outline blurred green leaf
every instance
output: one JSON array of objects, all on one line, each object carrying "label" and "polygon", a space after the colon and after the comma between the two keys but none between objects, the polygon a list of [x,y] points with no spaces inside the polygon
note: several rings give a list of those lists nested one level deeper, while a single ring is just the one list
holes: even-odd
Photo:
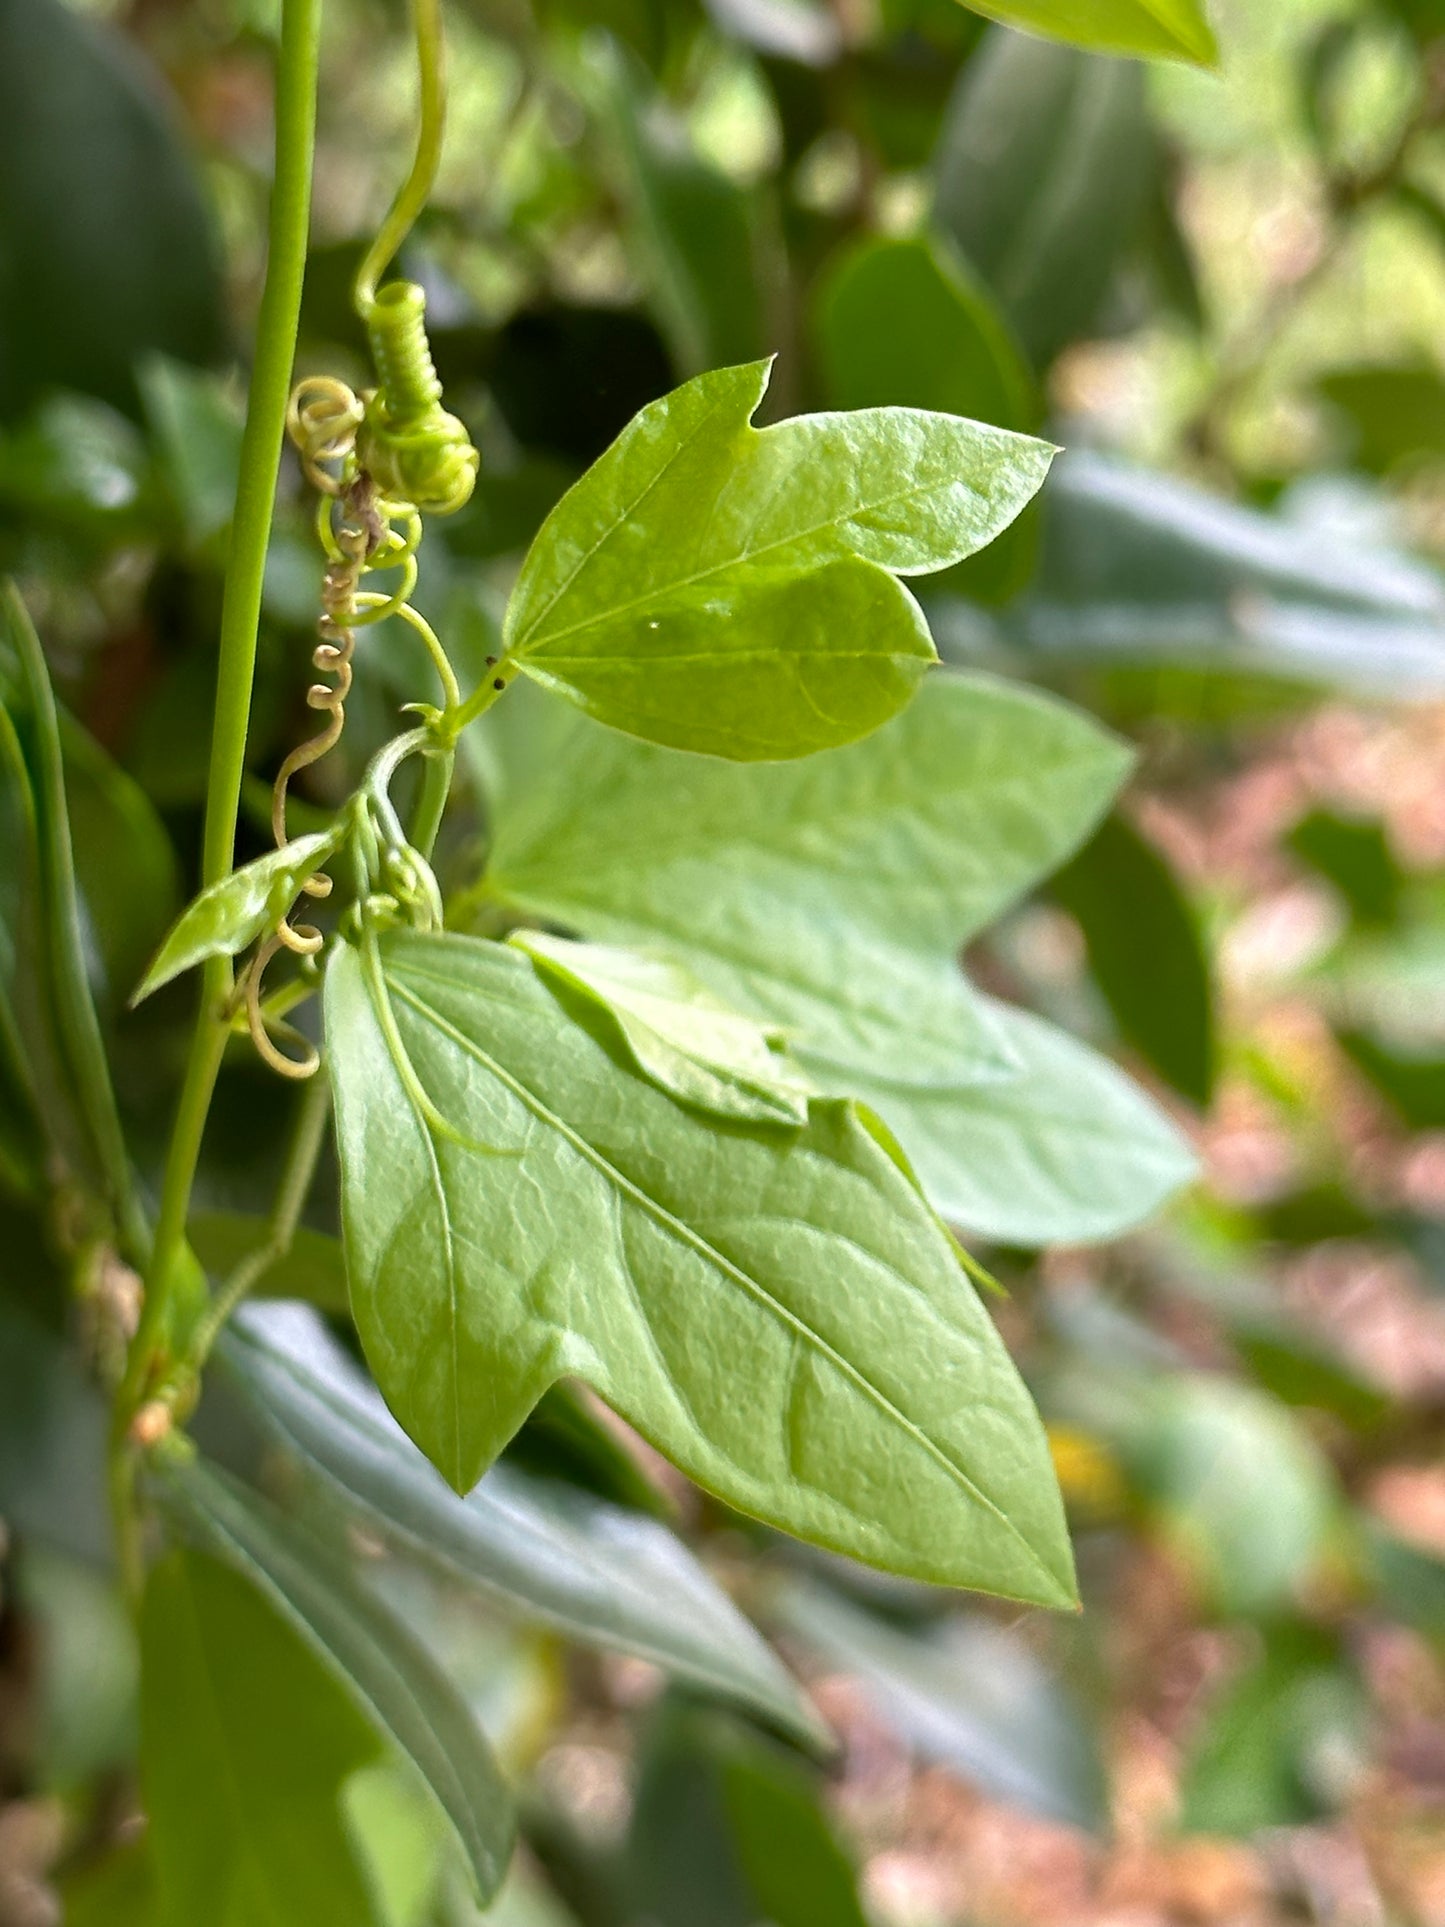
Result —
[{"label": "blurred green leaf", "polygon": [[796,1760],[751,1738],[734,1724],[681,1702],[665,1702],[653,1718],[643,1749],[633,1820],[626,1847],[628,1885],[639,1917],[658,1927],[752,1927],[764,1919],[773,1927],[867,1927],[857,1888],[857,1874],[822,1809],[814,1781]]},{"label": "blurred green leaf", "polygon": [[741,184],[695,153],[685,122],[659,97],[647,98],[647,76],[611,42],[599,39],[587,47],[583,68],[629,222],[631,238],[678,372],[687,375],[756,359],[772,349],[786,290],[787,262],[763,190]]},{"label": "blurred green leaf", "polygon": [[142,1250],[146,1241],[132,1190],[132,1176],[88,974],[82,904],[76,877],[60,723],[44,655],[25,606],[13,583],[0,583],[0,691],[11,725],[10,740],[20,744],[31,781],[36,861],[36,898],[40,914],[41,946],[32,967],[45,979],[37,992],[51,1007],[56,1057],[63,1063],[94,1161],[94,1179],[105,1195],[133,1249]]},{"label": "blurred green leaf", "polygon": [[88,1868],[63,1884],[65,1927],[163,1927],[160,1897],[149,1843],[145,1839],[118,1848],[93,1868]]},{"label": "blurred green leaf", "polygon": [[1366,366],[1337,369],[1322,377],[1317,385],[1322,395],[1345,418],[1351,432],[1350,453],[1355,464],[1381,476],[1413,457],[1426,456],[1445,460],[1445,379],[1437,369],[1423,364],[1416,366]]},{"label": "blurred green leaf", "polygon": [[[1393,700],[1445,692],[1445,588],[1435,572],[1401,555],[1231,503],[1171,477],[1093,453],[1077,453],[1059,460],[1044,499],[1044,535],[1037,583],[999,622],[1003,638],[1046,662],[1190,663],[1219,672],[1249,672]],[[944,655],[954,654],[949,625],[932,602],[930,612]]]},{"label": "blurred green leaf", "polygon": [[[1033,432],[1041,414],[1030,374],[1004,322],[985,290],[942,243],[924,238],[892,239],[871,237],[853,243],[830,265],[814,300],[814,329],[826,396],[831,406],[850,409],[897,405],[955,414],[1009,429]],[[986,549],[951,572],[947,582],[985,600],[1003,600],[1027,583],[1037,543],[1036,511],[1030,508]]]},{"label": "blurred green leaf", "polygon": [[[93,1565],[104,1566],[111,1558],[111,1525],[104,1483],[107,1413],[98,1392],[61,1336],[0,1288],[0,1514],[16,1534]],[[35,1283],[17,1225],[6,1222],[7,1284]],[[44,1263],[37,1232],[33,1264],[38,1271]]]},{"label": "blurred green leaf", "polygon": [[229,528],[240,468],[243,410],[233,384],[165,357],[153,356],[140,369],[140,384],[147,420],[159,452],[160,470],[191,551],[202,552]]},{"label": "blurred green leaf", "polygon": [[702,375],[644,411],[547,518],[524,564],[505,617],[506,659],[604,722],[659,743],[743,761],[793,758],[863,737],[904,707],[935,655],[918,605],[896,577],[942,569],[982,547],[1012,521],[1043,482],[1053,451],[1035,440],[937,415],[893,410],[801,417],[758,431],[749,425],[768,383],[766,363]]},{"label": "blurred green leaf", "polygon": [[1098,1833],[1107,1828],[1109,1809],[1106,1775],[1097,1737],[1056,1676],[1022,1638],[979,1617],[952,1616],[943,1628],[907,1632],[851,1605],[835,1594],[812,1586],[791,1591],[785,1599],[785,1619],[793,1635],[833,1666],[860,1677],[882,1716],[924,1760],[945,1765],[990,1796],[1039,1815]]},{"label": "blurred green leaf", "polygon": [[1210,67],[1218,61],[1218,47],[1201,0],[963,0],[971,9],[1008,25],[1106,53],[1181,59]]},{"label": "blurred green leaf", "polygon": [[1361,1766],[1367,1706],[1362,1688],[1333,1636],[1307,1625],[1286,1624],[1267,1631],[1262,1655],[1238,1676],[1209,1710],[1184,1768],[1180,1825],[1185,1831],[1247,1836],[1265,1829],[1303,1825],[1327,1815],[1340,1806]]},{"label": "blurred green leaf", "polygon": [[[358,1584],[347,1565],[258,1496],[197,1458],[166,1469],[158,1488],[169,1515],[191,1539],[241,1575],[242,1583],[204,1560],[205,1585],[220,1594],[220,1614],[268,1618],[255,1591],[285,1620],[270,1637],[273,1648],[292,1643],[296,1657],[288,1662],[300,1706],[325,1700],[324,1725],[335,1731],[344,1700],[352,1710],[342,1773],[370,1763],[381,1740],[412,1765],[450,1823],[484,1903],[500,1885],[512,1850],[512,1800],[474,1716],[452,1684],[399,1620]],[[163,1651],[169,1640],[165,1620],[155,1634],[156,1660],[143,1627],[144,1752],[147,1784],[160,1775],[175,1792],[177,1824],[215,1775],[189,1771],[170,1730],[179,1716],[164,1700],[152,1701],[152,1678],[166,1678]],[[341,1927],[372,1916],[346,1913],[344,1889],[317,1879],[313,1913],[295,1912],[298,1927],[333,1920]],[[168,1847],[177,1858],[174,1873],[159,1845],[167,1890],[185,1869],[198,1882],[215,1848],[197,1854],[195,1832]],[[262,1685],[242,1672],[229,1683],[236,1715],[244,1720],[258,1693],[287,1697],[284,1686]],[[196,1563],[191,1560],[180,1578],[167,1583],[168,1613],[184,1614],[187,1593],[194,1591]],[[224,1660],[238,1645],[222,1630],[208,1669],[220,1688]],[[229,1719],[223,1736],[230,1744],[255,1745],[257,1734],[231,1736]],[[285,1881],[293,1899],[312,1890],[291,1875]],[[240,1911],[234,1927],[249,1927],[256,1915]],[[275,1664],[275,1653],[257,1670],[264,1682]],[[246,1667],[245,1639],[258,1643],[254,1630],[241,1641],[238,1656]],[[316,1829],[315,1821],[298,1835],[301,1849]],[[181,1697],[194,1698],[196,1686],[182,1684]],[[269,1742],[285,1751],[285,1739],[273,1733]],[[316,1766],[298,1759],[308,1779]],[[331,1768],[326,1783],[334,1789],[338,1773]],[[268,1770],[252,1760],[251,1773]]]},{"label": "blurred green leaf", "polygon": [[[288,1251],[268,1265],[251,1287],[261,1297],[303,1300],[327,1312],[344,1314],[347,1309],[347,1284],[342,1246],[336,1237],[301,1226],[293,1233]],[[268,1220],[243,1213],[204,1211],[192,1214],[187,1232],[198,1259],[213,1278],[225,1278],[244,1260],[269,1243],[272,1233]]]},{"label": "blurred green leaf", "polygon": [[529,955],[540,972],[551,975],[592,1000],[614,1020],[639,1070],[658,1086],[697,1108],[721,1115],[801,1125],[807,1122],[809,1082],[781,1049],[782,1030],[732,1012],[683,966],[611,946],[580,943],[539,932],[515,932],[510,941]]},{"label": "blurred green leaf", "polygon": [[1078,921],[1085,938],[1091,971],[1124,1038],[1178,1094],[1203,1109],[1211,1101],[1215,1070],[1215,1001],[1210,962],[1195,915],[1166,859],[1123,816],[1111,815],[1081,852],[1051,880],[1050,893]]},{"label": "blurred green leaf", "polygon": [[1208,1599],[1226,1613],[1255,1616],[1288,1607],[1316,1569],[1337,1521],[1337,1495],[1328,1466],[1300,1423],[1272,1398],[1219,1377],[1183,1374],[1159,1381],[1133,1414],[1121,1420],[1121,1442],[1136,1483],[1170,1537],[1192,1566]]},{"label": "blurred green leaf", "polygon": [[1361,1522],[1366,1571],[1388,1616],[1437,1642],[1445,1641],[1445,1561],[1434,1553],[1403,1539],[1368,1517]]},{"label": "blurred green leaf", "polygon": [[[514,948],[461,937],[390,931],[361,951],[338,950],[326,973],[326,1030],[335,1097],[352,1306],[373,1372],[393,1411],[459,1490],[471,1487],[548,1384],[569,1373],[583,1378],[697,1482],[768,1523],[884,1567],[1053,1605],[1073,1602],[1070,1558],[1039,1420],[945,1235],[906,1176],[849,1105],[820,1100],[803,1129],[701,1120],[634,1075]],[[988,1408],[987,1451],[976,1459],[978,1400]],[[450,1277],[429,1260],[437,1248],[455,1253]]]},{"label": "blurred green leaf", "polygon": [[134,371],[140,357],[155,350],[197,363],[212,359],[222,346],[221,291],[213,229],[197,169],[185,151],[169,105],[119,32],[54,0],[0,0],[0,339],[0,416],[14,418],[48,387],[70,388],[130,409],[135,400]]},{"label": "blurred green leaf", "polygon": [[[1146,110],[1142,68],[1017,34],[995,32],[962,72],[941,129],[935,165],[935,219],[996,294],[1024,348],[1040,367],[1095,323],[1116,270],[1142,221],[1156,155]],[[1062,23],[1061,9],[1045,2],[1030,9],[1044,22]],[[1125,1],[1125,10],[1145,14]]]},{"label": "blurred green leaf", "polygon": [[1382,821],[1348,816],[1323,808],[1312,810],[1297,823],[1285,839],[1287,847],[1316,873],[1325,877],[1342,894],[1356,923],[1389,927],[1400,916],[1405,878],[1392,850]]},{"label": "blurred green leaf", "polygon": [[1331,1413],[1356,1431],[1370,1431],[1385,1422],[1393,1409],[1390,1395],[1358,1374],[1343,1357],[1310,1334],[1285,1322],[1234,1321],[1229,1335],[1258,1385],[1285,1404]]},{"label": "blurred green leaf", "polygon": [[58,394],[47,397],[19,426],[0,434],[0,503],[26,516],[114,540],[141,532],[156,520],[153,484],[145,442],[132,422],[105,404],[82,396]]},{"label": "blurred green leaf", "polygon": [[238,1321],[221,1354],[261,1418],[325,1485],[328,1512],[339,1502],[394,1545],[576,1639],[631,1652],[715,1692],[738,1699],[806,1741],[817,1739],[817,1726],[791,1681],[758,1635],[666,1528],[562,1484],[498,1465],[465,1500],[452,1491],[398,1428],[374,1390],[314,1317],[293,1306],[254,1307]]},{"label": "blurred green leaf", "polygon": [[59,717],[77,881],[85,916],[85,930],[101,966],[96,992],[108,1019],[115,1014],[176,912],[180,898],[178,861],[170,837],[145,791],[82,728],[63,713]]},{"label": "blurred green leaf", "polygon": [[261,1919],[281,1927],[380,1927],[378,1912],[340,1814],[343,1783],[381,1754],[379,1736],[301,1638],[242,1577],[208,1556],[178,1549],[151,1570],[142,1620],[142,1782],[150,1825],[148,1837],[169,1919],[207,1920],[219,1927],[253,1927]]},{"label": "blurred green leaf", "polygon": [[41,1787],[58,1795],[83,1789],[98,1775],[125,1770],[134,1754],[138,1668],[134,1626],[113,1576],[38,1543],[27,1543],[18,1564],[16,1600],[34,1634],[36,1655],[34,1756]]},{"label": "blurred green leaf", "polygon": [[1445,1048],[1361,1028],[1345,1028],[1336,1033],[1347,1055],[1411,1131],[1431,1131],[1445,1128]]}]

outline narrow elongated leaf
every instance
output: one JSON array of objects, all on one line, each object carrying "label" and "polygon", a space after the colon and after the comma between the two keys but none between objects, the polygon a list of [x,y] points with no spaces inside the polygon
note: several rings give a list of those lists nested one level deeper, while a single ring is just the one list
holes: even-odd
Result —
[{"label": "narrow elongated leaf", "polygon": [[314,1538],[214,1467],[194,1461],[167,1469],[160,1490],[169,1512],[199,1543],[238,1570],[259,1589],[339,1681],[375,1732],[413,1764],[450,1822],[468,1862],[479,1895],[485,1901],[500,1885],[512,1847],[512,1801],[481,1731],[461,1696],[397,1619],[358,1585],[347,1567]]},{"label": "narrow elongated leaf", "polygon": [[139,1003],[159,988],[211,956],[234,955],[247,948],[272,923],[283,916],[295,900],[304,879],[337,849],[346,831],[342,828],[301,836],[249,863],[204,890],[182,913],[165,940],[131,1001]]},{"label": "narrow elongated leaf", "polygon": [[[1147,112],[1143,69],[1015,34],[996,33],[963,70],[944,119],[935,166],[935,220],[998,297],[1021,344],[1040,367],[1093,324],[1145,210],[1151,171],[1157,164]],[[1064,11],[1043,0],[1030,11],[1060,19]]]},{"label": "narrow elongated leaf", "polygon": [[1107,1780],[1097,1738],[1057,1679],[1022,1639],[979,1618],[956,1619],[944,1628],[909,1637],[836,1595],[815,1586],[793,1590],[784,1599],[785,1622],[798,1639],[828,1662],[860,1677],[884,1719],[925,1759],[948,1766],[989,1795],[1054,1820],[1102,1833],[1108,1820]]},{"label": "narrow elongated leaf", "polygon": [[554,509],[534,541],[508,607],[503,642],[512,662],[605,722],[660,743],[742,761],[787,759],[856,740],[897,713],[935,656],[920,610],[895,576],[935,572],[977,551],[1010,523],[1041,485],[1054,451],[1029,438],[915,410],[885,409],[798,418],[757,432],[749,424],[767,386],[768,364],[759,362],[700,376],[644,410]]},{"label": "narrow elongated leaf", "polygon": [[1061,40],[1089,50],[1128,55],[1180,59],[1211,67],[1218,61],[1218,47],[1201,0],[963,0],[972,10],[1004,24]]},{"label": "narrow elongated leaf", "polygon": [[[1030,655],[1071,662],[1170,663],[1236,673],[1241,671],[1388,698],[1435,697],[1445,691],[1445,589],[1437,572],[1399,553],[1365,542],[1345,542],[1306,524],[1227,502],[1187,483],[1097,454],[1081,452],[1062,459],[1048,489],[1039,577],[1033,589],[1000,619],[1005,638]],[[933,619],[946,655],[950,653],[949,624],[937,609]]]},{"label": "narrow elongated leaf", "polygon": [[341,1494],[345,1508],[406,1551],[440,1565],[514,1609],[586,1642],[631,1652],[702,1687],[741,1701],[805,1739],[817,1738],[817,1724],[769,1648],[667,1528],[554,1480],[535,1478],[511,1466],[497,1466],[466,1499],[457,1496],[399,1429],[376,1393],[315,1316],[298,1306],[248,1307],[223,1343],[226,1365],[265,1421],[325,1481],[329,1509]]},{"label": "narrow elongated leaf", "polygon": [[[499,730],[502,796],[492,870],[496,894],[536,915],[609,941],[634,942],[684,963],[730,1004],[785,1026],[800,1061],[826,1091],[864,1096],[897,1135],[938,1210],[977,1231],[1027,1243],[1109,1236],[1147,1214],[1192,1172],[1192,1160],[1171,1127],[1108,1063],[1049,1027],[977,996],[954,964],[959,947],[1086,837],[1128,768],[1129,751],[1082,716],[1049,699],[988,678],[937,675],[908,712],[864,743],[797,765],[748,772],[637,746],[578,722],[542,722],[540,739],[507,718]],[[562,763],[569,769],[567,805],[534,774]]]},{"label": "narrow elongated leaf", "polygon": [[812,1540],[915,1575],[1056,1605],[1074,1597],[1066,1536],[1037,1416],[949,1243],[905,1175],[845,1102],[815,1103],[803,1131],[700,1120],[639,1077],[588,1028],[586,1003],[568,1010],[515,949],[452,936],[394,932],[338,953],[327,972],[326,1001],[353,1309],[374,1375],[400,1421],[458,1490],[469,1489],[547,1386],[566,1373],[584,1378],[688,1474],[744,1510]]},{"label": "narrow elongated leaf", "polygon": [[155,1568],[148,1582],[142,1629],[143,1728],[142,1767],[151,1849],[167,1920],[209,1920],[222,1927],[381,1927],[341,1816],[344,1781],[380,1756],[381,1742],[356,1707],[288,1624],[234,1571],[199,1553],[180,1549]]},{"label": "narrow elongated leaf", "polygon": [[103,1189],[133,1244],[144,1245],[133,1196],[132,1178],[99,1023],[88,979],[82,907],[76,880],[59,718],[43,652],[24,603],[13,583],[0,584],[0,640],[13,665],[14,683],[3,691],[31,778],[36,840],[37,890],[42,916],[42,951],[36,963],[45,971],[58,1054],[66,1069]]},{"label": "narrow elongated leaf", "polygon": [[578,943],[540,933],[519,932],[511,939],[545,973],[549,971],[596,1001],[614,1018],[639,1069],[671,1094],[719,1114],[797,1124],[806,1123],[809,1082],[774,1045],[782,1040],[781,1031],[731,1011],[684,967],[609,946]]},{"label": "narrow elongated leaf", "polygon": [[1214,990],[1208,954],[1194,913],[1165,857],[1124,818],[1114,814],[1089,843],[1052,881],[1052,894],[1076,918],[1084,934],[1092,973],[1123,1036],[1173,1089],[1202,1108],[1212,1095],[1215,1062]]}]

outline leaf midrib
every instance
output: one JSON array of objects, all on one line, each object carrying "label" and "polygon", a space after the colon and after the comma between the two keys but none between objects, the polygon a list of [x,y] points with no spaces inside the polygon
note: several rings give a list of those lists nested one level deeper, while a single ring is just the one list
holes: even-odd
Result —
[{"label": "leaf midrib", "polygon": [[[512,653],[518,658],[593,628],[605,626],[731,570],[750,567],[762,557],[806,541],[861,517],[961,485],[980,497],[983,493],[957,476],[942,483],[924,483],[871,500],[857,503],[847,510],[754,548],[745,548],[691,574],[653,585],[643,594],[556,629],[538,635],[541,618],[518,641]],[[851,562],[889,576],[931,571],[893,568],[847,549],[843,554],[821,557],[809,569],[829,563]],[[581,568],[593,559],[627,515],[615,522],[580,566],[567,588],[573,587]],[[554,607],[564,591],[552,600]]]},{"label": "leaf midrib", "polygon": [[[556,1132],[573,1151],[662,1229],[695,1252],[743,1290],[745,1294],[827,1362],[933,1461],[984,1511],[991,1515],[1020,1546],[1032,1566],[1057,1590],[1059,1581],[1045,1566],[1013,1521],[940,1446],[909,1418],[868,1377],[741,1268],[619,1170],[537,1096],[427,1002],[387,972],[385,981],[426,1021],[489,1072],[543,1124]],[[455,984],[410,965],[406,973],[422,982],[453,990]]]}]

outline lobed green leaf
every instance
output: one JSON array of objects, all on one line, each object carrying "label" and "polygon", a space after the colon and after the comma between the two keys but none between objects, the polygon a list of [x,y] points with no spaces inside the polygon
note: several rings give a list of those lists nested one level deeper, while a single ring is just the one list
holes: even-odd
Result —
[{"label": "lobed green leaf", "polygon": [[845,1102],[814,1103],[806,1128],[790,1130],[699,1118],[639,1077],[596,1027],[593,1007],[550,990],[516,949],[451,935],[393,931],[335,955],[326,975],[326,1019],[343,1179],[343,1218],[354,1315],[375,1377],[399,1421],[458,1490],[469,1490],[548,1386],[566,1374],[583,1378],[694,1479],[745,1511],[820,1544],[921,1577],[1058,1606],[1074,1600],[1068,1540],[1040,1423],[996,1332],[911,1180]]},{"label": "lobed green leaf", "polygon": [[507,610],[503,642],[510,661],[602,721],[655,742],[741,761],[797,758],[863,737],[903,707],[936,656],[921,612],[895,576],[935,572],[980,549],[1012,521],[1041,485],[1055,451],[1031,438],[917,410],[883,409],[797,418],[759,431],[749,425],[768,383],[768,364],[759,362],[702,375],[645,409],[552,511],[531,547]]}]

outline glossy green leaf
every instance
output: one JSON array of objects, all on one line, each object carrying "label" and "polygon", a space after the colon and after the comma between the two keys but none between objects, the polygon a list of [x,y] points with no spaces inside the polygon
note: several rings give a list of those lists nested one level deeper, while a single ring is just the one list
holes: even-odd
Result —
[{"label": "glossy green leaf", "polygon": [[[1141,68],[1019,35],[996,33],[964,68],[943,122],[935,165],[935,220],[996,295],[1024,348],[1041,368],[1067,343],[1092,328],[1145,209],[1151,170],[1156,164]],[[1037,12],[1062,20],[1062,10],[1043,0]]]},{"label": "glossy green leaf", "polygon": [[701,1109],[728,1116],[804,1125],[811,1083],[780,1049],[783,1032],[730,1010],[683,966],[611,946],[580,943],[535,932],[518,932],[511,939],[545,975],[549,972],[598,1003],[615,1021],[638,1069],[664,1090]]},{"label": "glossy green leaf", "polygon": [[935,656],[918,604],[895,577],[939,570],[978,550],[1010,523],[1042,484],[1054,451],[1032,439],[921,411],[885,410],[797,418],[757,432],[749,424],[767,386],[768,364],[756,363],[701,376],[644,410],[548,517],[531,548],[509,605],[503,634],[508,655],[528,675],[567,696],[601,721],[659,743],[742,761],[787,759],[853,741],[878,727],[905,704]]},{"label": "glossy green leaf", "polygon": [[202,362],[218,352],[223,342],[217,251],[203,186],[153,72],[147,72],[116,29],[53,0],[0,0],[0,229],[6,268],[0,292],[0,414],[13,416],[50,387],[70,388],[125,406],[134,404],[134,364],[150,350]]},{"label": "glossy green leaf", "polygon": [[942,1628],[910,1636],[833,1593],[811,1586],[793,1589],[784,1602],[788,1630],[829,1664],[858,1677],[884,1720],[926,1761],[946,1766],[990,1796],[1048,1818],[1098,1833],[1106,1830],[1109,1812],[1107,1779],[1097,1737],[1058,1679],[1022,1638],[981,1618],[955,1618]]},{"label": "glossy green leaf", "polygon": [[[899,405],[945,412],[1014,430],[1034,431],[1041,413],[1030,372],[988,292],[942,242],[928,238],[868,238],[849,245],[828,269],[815,298],[813,323],[826,396],[832,406],[847,409]],[[1028,580],[1037,543],[1036,510],[1029,509],[982,553],[958,566],[948,577],[948,586],[992,602],[1017,592]]]},{"label": "glossy green leaf", "polygon": [[[579,722],[506,718],[499,731],[501,800],[491,876],[495,894],[533,914],[609,941],[633,942],[684,963],[728,1003],[785,1027],[799,1059],[825,1090],[864,1096],[897,1135],[937,1208],[978,1232],[1024,1242],[1108,1236],[1145,1215],[1193,1172],[1190,1156],[1172,1128],[1112,1066],[1048,1026],[976,995],[954,965],[957,950],[1085,837],[1128,769],[1128,751],[1082,716],[1047,698],[984,677],[936,675],[906,713],[866,742],[798,765],[745,771],[638,746]],[[565,800],[536,773],[562,765],[570,772]]]},{"label": "glossy green leaf", "polygon": [[1051,880],[1051,893],[1074,917],[1084,933],[1091,971],[1123,1037],[1174,1090],[1202,1109],[1211,1101],[1215,1070],[1215,1002],[1209,958],[1194,913],[1165,857],[1122,816],[1112,815],[1078,855]]},{"label": "glossy green leaf", "polygon": [[817,1738],[816,1722],[768,1647],[667,1528],[556,1481],[497,1465],[467,1498],[459,1498],[403,1434],[370,1385],[314,1316],[298,1306],[253,1306],[237,1321],[221,1355],[261,1417],[325,1486],[327,1512],[340,1505],[401,1550],[435,1564],[513,1609],[578,1639],[638,1655],[711,1692],[734,1698],[806,1740]]},{"label": "glossy green leaf", "polygon": [[1287,1624],[1269,1631],[1263,1654],[1228,1685],[1208,1713],[1184,1766],[1181,1821],[1184,1831],[1246,1836],[1265,1829],[1301,1826],[1324,1817],[1341,1804],[1361,1770],[1368,1709],[1363,1688],[1333,1636],[1307,1624]]},{"label": "glossy green leaf", "polygon": [[[340,1685],[373,1734],[413,1766],[453,1828],[483,1902],[499,1888],[512,1847],[513,1805],[481,1729],[457,1691],[401,1622],[358,1583],[348,1567],[315,1538],[214,1467],[196,1459],[167,1469],[159,1490],[170,1515],[198,1544],[246,1577]],[[337,1927],[352,1927],[348,1915],[336,1914]],[[299,1919],[328,1920],[334,1916],[320,1913]]]},{"label": "glossy green leaf", "polygon": [[1210,67],[1218,61],[1218,48],[1202,0],[963,0],[972,10],[1005,24],[1095,51],[1152,58],[1181,59]]},{"label": "glossy green leaf", "polygon": [[345,836],[345,827],[301,836],[247,864],[204,890],[183,912],[166,937],[131,1002],[139,1003],[165,984],[212,956],[236,956],[285,914],[295,900],[306,877],[335,852]]},{"label": "glossy green leaf", "polygon": [[354,1314],[375,1376],[398,1418],[458,1490],[469,1489],[547,1386],[568,1373],[585,1379],[687,1473],[743,1510],[819,1543],[920,1576],[1057,1605],[1073,1599],[1067,1540],[1037,1417],[987,1316],[910,1181],[846,1103],[816,1103],[802,1131],[703,1121],[640,1079],[588,1025],[590,1006],[578,999],[569,1011],[514,948],[451,936],[394,932],[335,957],[327,973],[326,1016],[343,1176],[343,1211]]},{"label": "glossy green leaf", "polygon": [[143,1730],[142,1776],[151,1845],[166,1921],[204,1920],[222,1927],[250,1927],[262,1920],[280,1927],[379,1927],[377,1912],[341,1815],[345,1779],[377,1759],[382,1744],[360,1712],[291,1626],[235,1571],[199,1553],[176,1550],[151,1572],[142,1621]]}]

